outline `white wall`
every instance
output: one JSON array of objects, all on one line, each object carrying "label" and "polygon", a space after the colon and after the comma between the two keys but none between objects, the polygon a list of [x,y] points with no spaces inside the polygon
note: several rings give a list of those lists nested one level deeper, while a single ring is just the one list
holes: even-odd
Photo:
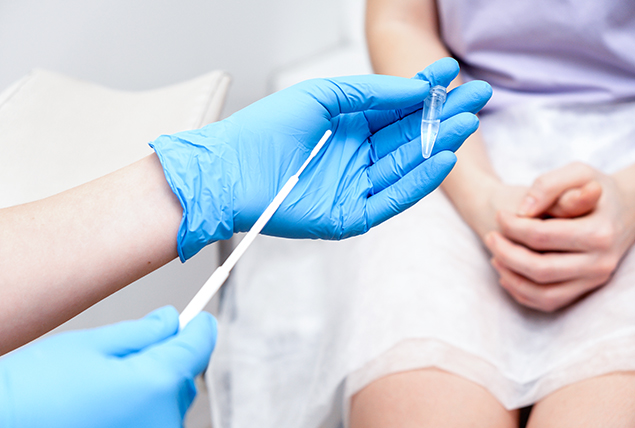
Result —
[{"label": "white wall", "polygon": [[56,0],[0,0],[0,90],[35,67],[45,68],[112,87],[129,90],[146,89],[166,85],[190,78],[214,69],[224,69],[234,77],[224,114],[233,112],[266,95],[272,72],[338,46],[343,38],[340,0]]}]

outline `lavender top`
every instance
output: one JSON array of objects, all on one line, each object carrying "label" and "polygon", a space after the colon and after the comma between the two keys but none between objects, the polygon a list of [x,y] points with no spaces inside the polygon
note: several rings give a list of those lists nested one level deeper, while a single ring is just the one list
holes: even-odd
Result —
[{"label": "lavender top", "polygon": [[548,103],[596,103],[635,100],[635,0],[437,0],[443,41],[460,62],[465,80],[480,79],[488,81],[494,87],[494,95],[487,107],[490,111],[529,101]]}]

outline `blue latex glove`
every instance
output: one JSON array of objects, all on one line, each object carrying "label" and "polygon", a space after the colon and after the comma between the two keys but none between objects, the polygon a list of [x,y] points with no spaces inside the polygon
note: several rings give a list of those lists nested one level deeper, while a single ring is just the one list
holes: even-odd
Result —
[{"label": "blue latex glove", "polygon": [[421,153],[420,133],[421,105],[431,86],[440,82],[447,84],[458,75],[458,64],[453,59],[447,58],[434,63],[415,79],[375,75],[306,81],[262,99],[224,120],[197,130],[160,137],[151,144],[161,161],[167,180],[185,209],[177,240],[179,256],[183,262],[211,242],[231,237],[233,233],[248,231],[290,176],[295,173],[328,128],[334,132],[331,139],[302,175],[299,182],[263,230],[265,234],[296,238],[341,239],[362,233],[411,206],[438,186],[452,168],[457,158],[452,152],[479,126],[474,114],[490,99],[491,87],[484,82],[470,82],[450,92],[445,105],[443,120],[435,148],[437,153],[424,162]]},{"label": "blue latex glove", "polygon": [[173,307],[164,307],[137,321],[128,321],[100,328],[59,334],[27,346],[0,359],[0,426],[4,428],[98,428],[181,427],[184,416],[195,396],[194,377],[205,369],[214,346],[216,335],[216,321],[209,313],[200,313],[178,335],[178,313]]}]

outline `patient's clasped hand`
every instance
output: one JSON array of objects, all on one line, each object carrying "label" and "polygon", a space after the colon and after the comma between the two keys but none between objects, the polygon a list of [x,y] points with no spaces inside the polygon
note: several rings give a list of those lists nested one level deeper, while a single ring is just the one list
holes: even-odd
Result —
[{"label": "patient's clasped hand", "polygon": [[[479,125],[474,115],[491,97],[491,88],[485,82],[470,82],[449,93],[433,157],[423,161],[420,141],[421,105],[432,84],[447,84],[459,74],[456,61],[447,58],[432,65],[415,80],[381,75],[311,80],[270,96],[221,121],[201,129],[158,138],[153,145],[163,165],[165,176],[184,209],[178,237],[178,254],[185,261],[205,245],[249,228],[292,173],[294,173],[326,130],[331,129],[334,135],[263,232],[268,234],[296,238],[341,239],[364,232],[408,208],[436,188],[452,168],[457,158],[452,154]],[[200,314],[180,332],[175,309],[163,308],[141,320],[95,329],[57,335],[30,345],[0,359],[0,427],[180,427],[195,394],[193,380],[205,367],[215,343],[216,325],[210,314]],[[122,273],[133,268],[132,262],[116,267]]]}]

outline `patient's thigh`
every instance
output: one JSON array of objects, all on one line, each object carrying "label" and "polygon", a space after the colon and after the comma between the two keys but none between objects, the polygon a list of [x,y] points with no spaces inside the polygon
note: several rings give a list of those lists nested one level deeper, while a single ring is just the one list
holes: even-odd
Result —
[{"label": "patient's thigh", "polygon": [[351,401],[350,428],[408,428],[433,427],[437,428],[454,427],[467,427],[510,428],[518,426],[518,411],[508,411],[484,388],[463,378],[438,369],[422,369],[390,375],[375,381],[356,394]]},{"label": "patient's thigh", "polygon": [[583,428],[587,427],[618,428],[630,428],[635,427],[635,372],[621,372],[588,379],[568,386],[556,391],[534,405],[528,424],[528,428],[548,428],[552,427],[565,428],[570,427]]}]

